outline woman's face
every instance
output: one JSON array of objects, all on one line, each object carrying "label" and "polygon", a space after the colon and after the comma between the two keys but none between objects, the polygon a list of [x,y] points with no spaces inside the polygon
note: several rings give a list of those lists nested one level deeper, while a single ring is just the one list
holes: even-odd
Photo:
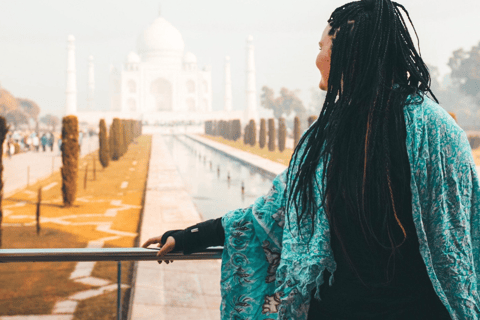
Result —
[{"label": "woman's face", "polygon": [[328,23],[324,31],[321,39],[319,43],[320,48],[320,52],[318,53],[316,61],[316,65],[320,72],[321,76],[321,80],[319,86],[320,90],[327,91],[328,87],[328,81],[329,77],[331,56],[332,36],[329,36],[328,34],[331,28]]}]

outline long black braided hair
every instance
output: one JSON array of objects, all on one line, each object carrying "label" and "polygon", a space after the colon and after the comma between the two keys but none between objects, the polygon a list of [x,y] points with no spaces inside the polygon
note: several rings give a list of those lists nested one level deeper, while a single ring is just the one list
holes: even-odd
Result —
[{"label": "long black braided hair", "polygon": [[[413,27],[408,11],[400,4],[387,0],[368,0],[348,3],[336,9],[328,21],[331,28],[328,35],[332,36],[331,60],[327,94],[317,121],[307,130],[294,151],[287,176],[287,216],[294,209],[299,226],[306,220],[315,222],[318,206],[315,191],[319,184],[324,185],[321,201],[328,217],[332,236],[336,236],[351,267],[356,271],[343,240],[347,230],[339,221],[360,224],[363,236],[369,247],[379,247],[390,252],[390,257],[395,257],[395,253],[407,238],[404,226],[399,218],[401,210],[412,210],[405,203],[411,199],[410,182],[410,171],[406,146],[406,128],[403,111],[408,95],[419,95],[428,94],[438,102],[430,88],[430,77],[427,67],[415,48],[400,10],[404,12]],[[317,180],[315,172],[320,162],[325,164],[321,182]],[[300,228],[299,236],[312,235],[313,231]],[[387,282],[391,279],[386,269]]]}]

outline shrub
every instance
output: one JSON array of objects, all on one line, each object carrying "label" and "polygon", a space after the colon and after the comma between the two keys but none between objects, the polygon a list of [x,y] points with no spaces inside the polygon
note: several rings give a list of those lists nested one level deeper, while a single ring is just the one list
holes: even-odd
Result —
[{"label": "shrub", "polygon": [[285,150],[286,138],[286,127],[285,120],[282,116],[282,118],[279,118],[278,131],[278,148],[280,152],[283,152]]},{"label": "shrub", "polygon": [[114,142],[113,125],[113,121],[109,128],[108,140],[109,144],[109,155],[111,160],[113,160]]},{"label": "shrub", "polygon": [[259,147],[263,149],[265,147],[266,141],[266,123],[265,119],[262,118],[260,121],[260,125],[259,140]]},{"label": "shrub", "polygon": [[244,144],[249,144],[249,137],[250,131],[249,124],[245,126],[244,131]]},{"label": "shrub", "polygon": [[78,120],[76,116],[69,115],[63,118],[62,121],[62,143],[61,147],[62,153],[62,166],[61,170],[62,180],[62,192],[64,205],[68,207],[72,206],[75,200],[77,187],[78,165],[79,152],[78,129]]},{"label": "shrub", "polygon": [[313,115],[314,116],[309,116],[308,119],[308,126],[309,128],[318,117]]},{"label": "shrub", "polygon": [[298,116],[297,115],[294,119],[294,143],[293,148],[295,149],[300,139],[301,135],[301,125],[300,120]]},{"label": "shrub", "polygon": [[268,120],[268,147],[269,151],[274,151],[275,149],[275,140],[276,136],[275,131],[275,122],[273,118],[269,119]]},{"label": "shrub", "polygon": [[232,121],[232,138],[234,141],[238,140],[241,136],[241,123],[239,119],[236,119]]},{"label": "shrub", "polygon": [[256,142],[256,125],[255,120],[251,119],[249,123],[250,128],[249,139],[249,143],[251,146],[255,146]]},{"label": "shrub", "polygon": [[108,167],[110,156],[109,145],[109,141],[107,136],[105,120],[101,119],[99,123],[99,159],[103,167]]},{"label": "shrub", "polygon": [[112,160],[117,160],[122,156],[123,146],[123,134],[121,126],[121,120],[117,118],[114,118],[111,126],[112,144],[113,149],[112,150]]}]

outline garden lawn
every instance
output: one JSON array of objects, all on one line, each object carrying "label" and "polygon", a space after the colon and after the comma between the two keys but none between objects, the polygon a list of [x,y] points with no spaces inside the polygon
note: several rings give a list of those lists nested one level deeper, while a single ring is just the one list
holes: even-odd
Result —
[{"label": "garden lawn", "polygon": [[282,152],[279,151],[277,146],[275,151],[268,151],[268,142],[264,147],[260,149],[258,140],[254,146],[244,144],[243,139],[239,139],[236,141],[228,140],[224,138],[219,136],[201,135],[202,137],[242,150],[259,156],[282,164],[288,166],[291,157],[293,153],[293,150],[287,148]]},{"label": "garden lawn", "polygon": [[[104,247],[132,247],[137,245],[137,235],[143,204],[151,145],[151,136],[141,136],[129,145],[127,153],[117,161],[111,161],[108,167],[103,170],[98,159],[98,151],[86,156],[79,161],[79,170],[76,201],[72,207],[64,209],[61,190],[61,177],[58,171],[48,178],[24,189],[4,200],[3,241],[3,248],[77,248],[85,247],[89,241],[106,238]],[[77,262],[56,263],[28,263],[0,264],[0,315],[51,314],[56,302],[63,300],[75,293],[98,287],[83,284],[68,279]],[[73,319],[116,319],[116,291],[81,301],[78,305]],[[116,284],[117,266],[116,262],[97,262],[91,275]],[[42,191],[41,221],[41,233],[37,236],[35,230],[35,216],[37,192],[39,188],[53,185],[50,189]],[[133,267],[133,262],[122,262],[122,282],[130,287]],[[124,299],[123,308],[126,315],[130,291],[129,287],[122,292]],[[87,186],[84,190],[84,179],[88,162]],[[104,215],[109,209],[117,212],[113,215]],[[95,161],[96,180],[93,175],[93,161]],[[98,231],[97,226],[109,227]],[[127,233],[118,235],[118,231]]]},{"label": "garden lawn", "polygon": [[[222,143],[241,150],[255,154],[262,157],[288,166],[291,157],[293,152],[292,149],[286,149],[282,152],[279,152],[278,149],[273,152],[270,152],[267,145],[262,149],[259,147],[258,140],[255,146],[245,145],[242,139],[235,141],[228,140],[222,137],[216,136],[204,135],[200,135],[203,137],[217,142]],[[480,147],[473,150],[472,151],[474,159],[476,166],[480,166]]]}]

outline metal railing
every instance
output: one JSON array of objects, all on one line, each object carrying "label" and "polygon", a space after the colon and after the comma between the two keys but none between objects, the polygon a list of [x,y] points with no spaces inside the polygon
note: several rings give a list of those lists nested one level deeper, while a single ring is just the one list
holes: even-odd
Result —
[{"label": "metal railing", "polygon": [[117,261],[117,319],[120,320],[122,307],[121,302],[121,261],[130,261],[187,260],[206,260],[221,259],[223,250],[220,246],[213,248],[209,248],[204,251],[186,255],[182,253],[176,252],[166,254],[159,259],[157,257],[158,248],[72,248],[46,249],[0,249],[0,263],[27,262],[48,262],[71,261]]}]

